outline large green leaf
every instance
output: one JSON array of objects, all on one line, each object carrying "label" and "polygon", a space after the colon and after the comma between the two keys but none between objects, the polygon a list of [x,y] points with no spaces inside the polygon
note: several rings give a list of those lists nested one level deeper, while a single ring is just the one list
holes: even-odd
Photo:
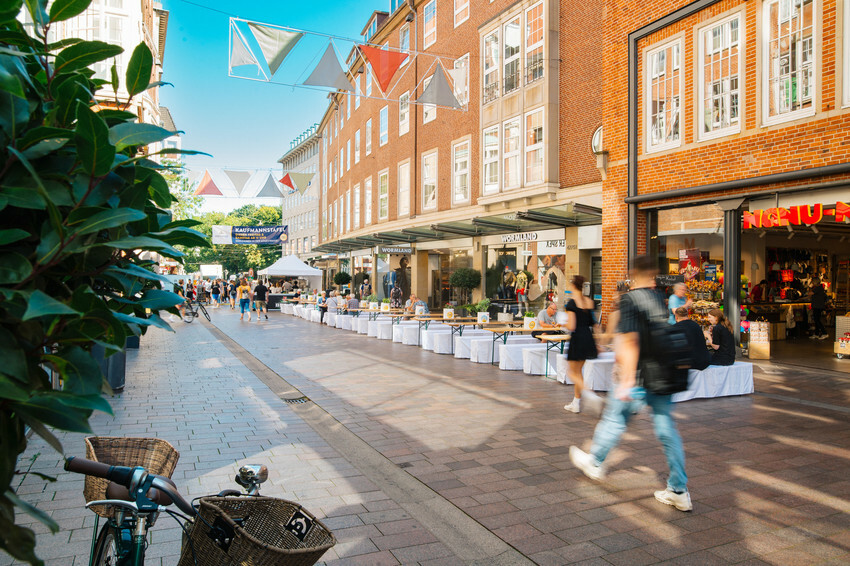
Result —
[{"label": "large green leaf", "polygon": [[0,230],[0,245],[3,245],[19,241],[29,236],[29,233],[23,230],[19,229],[7,229],[5,230]]},{"label": "large green leaf", "polygon": [[53,138],[39,142],[25,150],[23,153],[28,159],[33,160],[38,159],[63,147],[69,140],[60,138]]},{"label": "large green leaf", "polygon": [[140,43],[135,48],[128,64],[126,74],[126,89],[131,96],[137,94],[146,90],[151,78],[153,63],[153,56],[148,46],[144,43]]},{"label": "large green leaf", "polygon": [[10,490],[3,494],[19,508],[29,515],[48,527],[51,532],[55,533],[59,531],[59,524],[51,518],[48,514],[25,501],[20,498]]},{"label": "large green leaf", "polygon": [[49,13],[50,21],[55,22],[67,20],[84,12],[92,0],[55,0],[50,8]]},{"label": "large green leaf", "polygon": [[26,401],[29,397],[29,392],[12,381],[7,376],[0,375],[0,399],[6,399],[14,401]]},{"label": "large green leaf", "polygon": [[105,121],[95,113],[85,104],[79,103],[77,109],[77,125],[75,131],[75,140],[80,160],[85,171],[96,177],[102,176],[109,172],[115,156],[115,148],[109,142],[109,132]]},{"label": "large green leaf", "polygon": [[51,297],[40,290],[36,290],[32,294],[29,300],[26,312],[23,317],[23,320],[28,320],[39,317],[49,315],[78,315],[82,314],[63,303]]},{"label": "large green leaf", "polygon": [[69,139],[73,137],[73,132],[69,130],[58,128],[40,126],[28,130],[21,140],[18,145],[19,149],[26,149],[35,144],[41,141],[51,139],[65,138]]},{"label": "large green leaf", "polygon": [[8,92],[0,90],[0,128],[3,129],[10,138],[16,138],[18,133],[26,124],[30,117],[30,104],[27,100],[14,95]]},{"label": "large green leaf", "polygon": [[129,146],[135,146],[146,145],[160,141],[177,134],[155,125],[140,123],[130,123],[126,122],[117,125],[110,128],[109,137],[111,143],[120,151]]},{"label": "large green leaf", "polygon": [[28,417],[39,420],[48,426],[71,432],[92,433],[91,427],[88,422],[89,411],[68,406],[56,395],[50,393],[32,397],[27,403],[10,403],[11,409]]},{"label": "large green leaf", "polygon": [[147,318],[142,318],[124,314],[122,313],[116,313],[115,316],[120,320],[129,324],[135,324],[141,326],[155,326],[166,330],[173,331],[173,329],[160,317],[152,312]]},{"label": "large green leaf", "polygon": [[209,239],[198,231],[184,227],[177,227],[150,234],[155,236],[172,245],[182,245],[188,247],[208,247],[211,245]]},{"label": "large green leaf", "polygon": [[12,333],[0,326],[0,361],[0,372],[23,383],[27,382],[28,371],[26,358],[23,350],[19,345]]},{"label": "large green leaf", "polygon": [[0,513],[0,531],[4,532],[0,540],[0,547],[15,559],[37,566],[42,566],[43,562],[36,557],[35,552],[35,533],[30,529],[25,527],[19,526],[14,523],[14,512],[9,501],[10,510]]},{"label": "large green leaf", "polygon": [[0,24],[8,22],[13,22],[17,17],[20,12],[23,2],[23,0],[8,0],[0,4]]},{"label": "large green leaf", "polygon": [[146,218],[147,216],[144,211],[126,208],[104,210],[90,217],[80,226],[75,231],[78,235],[82,235],[120,226]]},{"label": "large green leaf", "polygon": [[171,281],[166,277],[153,272],[137,265],[130,264],[125,267],[112,267],[107,270],[107,272],[112,272],[112,271],[139,278],[162,282],[170,285]]},{"label": "large green leaf", "polygon": [[169,308],[178,305],[184,301],[185,299],[179,295],[170,291],[155,289],[147,291],[136,303],[151,310],[159,310]]},{"label": "large green leaf", "polygon": [[39,26],[45,26],[49,21],[46,10],[47,0],[25,0],[26,5],[31,16],[31,20]]},{"label": "large green leaf", "polygon": [[27,259],[23,255],[13,252],[0,255],[0,284],[11,284],[18,283],[26,279],[32,272],[32,266]]},{"label": "large green leaf", "polygon": [[173,257],[182,257],[183,254],[168,244],[156,238],[144,236],[133,236],[108,242],[104,242],[100,245],[119,249],[132,250],[136,249],[157,250],[166,250],[179,255]]},{"label": "large green leaf", "polygon": [[5,91],[19,98],[25,98],[24,85],[17,71],[17,67],[16,58],[12,56],[4,54],[0,56],[0,90]]},{"label": "large green leaf", "polygon": [[119,46],[97,41],[85,41],[68,47],[59,53],[56,58],[55,68],[55,72],[65,72],[85,68],[95,63],[119,55],[124,50]]},{"label": "large green leaf", "polygon": [[137,171],[137,178],[140,180],[146,180],[150,182],[149,190],[150,196],[158,206],[165,208],[170,207],[173,199],[169,189],[168,183],[160,173],[147,168],[143,168]]}]

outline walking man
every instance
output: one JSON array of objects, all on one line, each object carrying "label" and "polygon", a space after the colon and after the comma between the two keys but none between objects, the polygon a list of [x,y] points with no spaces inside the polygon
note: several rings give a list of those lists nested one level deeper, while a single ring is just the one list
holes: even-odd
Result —
[{"label": "walking man", "polygon": [[268,289],[261,280],[254,289],[254,301],[257,313],[257,319],[259,323],[261,311],[264,315],[266,320],[268,320],[267,309],[267,301]]},{"label": "walking man", "polygon": [[647,404],[653,412],[653,423],[656,435],[662,444],[670,472],[666,490],[655,491],[655,499],[683,511],[692,510],[685,469],[685,457],[681,439],[671,413],[671,395],[657,395],[643,389],[640,374],[643,360],[649,359],[649,321],[664,322],[668,317],[662,297],[654,290],[657,269],[651,256],[642,256],[635,259],[631,277],[631,292],[620,297],[620,313],[616,351],[619,379],[614,391],[609,396],[605,411],[595,430],[589,454],[574,446],[570,447],[570,458],[573,464],[591,479],[602,480],[607,472],[604,463],[610,451],[618,444],[631,416]]}]

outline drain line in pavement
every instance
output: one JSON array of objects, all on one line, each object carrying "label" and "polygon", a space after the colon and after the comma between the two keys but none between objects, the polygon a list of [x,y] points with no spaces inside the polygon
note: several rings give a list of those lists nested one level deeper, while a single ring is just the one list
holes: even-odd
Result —
[{"label": "drain line in pavement", "polygon": [[285,402],[330,445],[439,540],[466,564],[488,566],[535,564],[526,557],[453,504],[396,465],[343,425],[327,412],[307,398],[302,393],[214,325],[205,324],[212,334],[249,370]]}]

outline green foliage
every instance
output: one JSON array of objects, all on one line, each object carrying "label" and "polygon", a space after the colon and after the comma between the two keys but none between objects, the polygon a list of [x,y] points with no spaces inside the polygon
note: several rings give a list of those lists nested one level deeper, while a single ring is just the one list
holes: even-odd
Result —
[{"label": "green foliage", "polygon": [[479,286],[481,282],[481,272],[471,268],[458,268],[449,276],[449,284],[453,287],[461,290],[462,302],[468,302],[467,298],[469,294],[469,291]]},{"label": "green foliage", "polygon": [[335,274],[333,278],[334,284],[341,286],[347,285],[352,279],[351,275],[347,272],[343,271],[340,271]]},{"label": "green foliage", "polygon": [[480,301],[476,303],[468,304],[460,307],[466,309],[469,313],[473,315],[479,312],[485,312],[489,309],[491,302],[490,298],[485,298]]},{"label": "green foliage", "polygon": [[373,294],[368,295],[365,300],[367,302],[378,302],[379,299],[377,294],[371,293]]},{"label": "green foliage", "polygon": [[[108,85],[118,86],[117,74],[108,82],[93,78],[89,65],[115,57],[123,49],[102,42],[67,40],[48,46],[46,39],[49,25],[83,13],[89,0],[54,0],[47,12],[47,0],[13,0],[0,7],[0,278],[0,540],[0,548],[18,560],[36,564],[34,531],[15,524],[16,512],[28,514],[55,531],[59,526],[45,513],[21,500],[12,490],[20,456],[26,448],[26,425],[61,453],[63,447],[51,429],[90,433],[89,418],[94,410],[112,412],[103,394],[107,388],[91,348],[98,344],[110,355],[122,349],[128,336],[141,334],[151,325],[168,328],[157,311],[174,308],[181,300],[153,269],[153,262],[144,258],[148,249],[179,260],[183,255],[176,246],[205,247],[208,241],[185,222],[173,222],[168,210],[173,201],[167,182],[145,147],[172,134],[154,125],[137,124],[126,100],[120,110],[97,107],[91,94]],[[152,55],[144,44],[135,49],[127,70],[127,91],[138,94],[150,86]],[[16,18],[23,3],[36,25],[30,37]]]},{"label": "green foliage", "polygon": [[533,318],[536,316],[534,312],[530,311],[526,311],[524,314],[524,318]]},{"label": "green foliage", "polygon": [[389,298],[384,298],[383,300],[382,298],[382,303],[389,303],[391,302]]}]

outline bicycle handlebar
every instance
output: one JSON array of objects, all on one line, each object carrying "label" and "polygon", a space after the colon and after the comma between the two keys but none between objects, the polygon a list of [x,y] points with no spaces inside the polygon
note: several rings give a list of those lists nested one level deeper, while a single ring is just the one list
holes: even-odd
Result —
[{"label": "bicycle handlebar", "polygon": [[[77,457],[68,457],[65,463],[64,470],[106,479],[119,485],[129,490],[135,486],[131,485],[133,479],[135,468],[123,466],[114,466]],[[174,483],[168,478],[151,474],[152,478],[152,487],[168,497],[164,498],[153,490],[149,491],[146,496],[155,502],[167,505],[172,502],[184,513],[194,516],[198,513],[178,492]]]}]

